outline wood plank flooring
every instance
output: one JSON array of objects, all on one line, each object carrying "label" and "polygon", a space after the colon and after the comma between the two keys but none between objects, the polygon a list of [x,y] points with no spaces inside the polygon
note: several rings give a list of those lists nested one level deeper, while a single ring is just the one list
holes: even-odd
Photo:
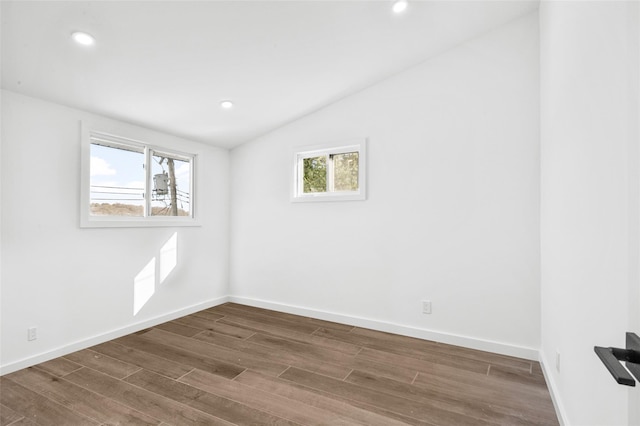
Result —
[{"label": "wood plank flooring", "polygon": [[539,364],[535,362],[251,307],[228,303],[4,376],[0,380],[0,426],[19,425],[343,425],[557,425],[558,421]]}]

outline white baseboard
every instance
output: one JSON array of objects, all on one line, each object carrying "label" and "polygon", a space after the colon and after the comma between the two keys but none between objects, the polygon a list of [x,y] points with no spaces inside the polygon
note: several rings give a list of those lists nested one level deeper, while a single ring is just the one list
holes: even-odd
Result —
[{"label": "white baseboard", "polygon": [[224,296],[219,298],[213,299],[161,315],[114,330],[86,339],[78,341],[32,356],[4,365],[0,365],[0,375],[6,374],[62,356],[86,348],[111,340],[184,316],[224,303],[229,302],[229,296]]},{"label": "white baseboard", "polygon": [[[541,355],[537,349],[507,344],[498,342],[424,329],[366,318],[262,300],[236,296],[224,296],[184,308],[95,336],[65,345],[55,349],[51,350],[0,366],[0,376],[89,347],[114,339],[187,315],[227,302],[231,302],[268,309],[366,328],[391,333],[449,344],[506,355],[537,361]],[[549,384],[552,397],[557,394],[545,370],[545,375]]]},{"label": "white baseboard", "polygon": [[550,394],[560,426],[565,426],[570,424],[567,419],[566,412],[559,396],[560,394],[558,390],[557,384],[548,368],[549,363],[543,355],[542,351],[540,351],[539,361],[544,375],[547,386],[549,390]]},{"label": "white baseboard", "polygon": [[540,353],[537,349],[513,345],[497,342],[424,329],[366,318],[358,317],[350,315],[318,310],[268,301],[237,296],[230,296],[229,301],[241,304],[257,307],[329,321],[341,323],[380,331],[392,333],[464,347],[537,361]]}]

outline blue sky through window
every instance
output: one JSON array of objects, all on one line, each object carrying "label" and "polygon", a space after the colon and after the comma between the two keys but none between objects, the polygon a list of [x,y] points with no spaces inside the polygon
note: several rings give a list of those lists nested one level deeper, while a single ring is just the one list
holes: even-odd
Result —
[{"label": "blue sky through window", "polygon": [[120,202],[142,206],[144,202],[143,196],[145,175],[144,166],[144,153],[91,144],[91,202],[114,204]]}]

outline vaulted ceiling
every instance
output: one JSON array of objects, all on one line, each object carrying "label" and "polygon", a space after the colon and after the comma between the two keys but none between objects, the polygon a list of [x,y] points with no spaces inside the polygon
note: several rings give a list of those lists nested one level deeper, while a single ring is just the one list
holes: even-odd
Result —
[{"label": "vaulted ceiling", "polygon": [[[393,14],[391,1],[234,1],[3,1],[1,6],[2,32],[2,88],[229,149],[246,142],[423,61],[443,51],[536,9],[538,1],[412,1],[402,14]],[[70,37],[71,33],[80,29],[96,37],[94,46],[79,46]],[[232,109],[222,109],[219,102],[229,99],[235,103]]]}]

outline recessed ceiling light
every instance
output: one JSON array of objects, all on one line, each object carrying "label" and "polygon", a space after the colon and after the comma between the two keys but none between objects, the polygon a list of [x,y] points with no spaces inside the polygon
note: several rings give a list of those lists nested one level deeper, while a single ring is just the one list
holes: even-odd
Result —
[{"label": "recessed ceiling light", "polygon": [[87,46],[94,45],[95,41],[94,37],[87,33],[78,31],[72,33],[71,36],[75,42],[76,41],[79,44]]},{"label": "recessed ceiling light", "polygon": [[225,100],[220,103],[220,106],[225,109],[231,109],[234,105],[232,101],[228,100]]},{"label": "recessed ceiling light", "polygon": [[392,8],[393,12],[397,14],[401,13],[406,10],[406,9],[408,5],[408,1],[406,0],[398,0],[393,4]]}]

